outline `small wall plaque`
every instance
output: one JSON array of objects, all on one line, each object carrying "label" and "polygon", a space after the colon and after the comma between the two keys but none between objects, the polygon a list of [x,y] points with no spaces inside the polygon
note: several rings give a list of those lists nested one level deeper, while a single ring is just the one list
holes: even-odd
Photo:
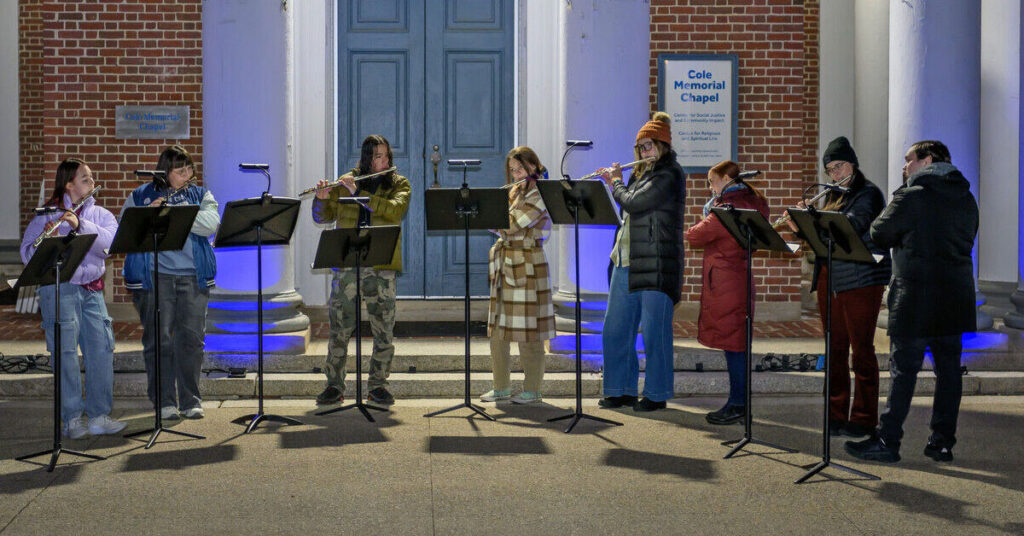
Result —
[{"label": "small wall plaque", "polygon": [[116,105],[115,139],[189,139],[189,120],[190,106],[138,106]]}]

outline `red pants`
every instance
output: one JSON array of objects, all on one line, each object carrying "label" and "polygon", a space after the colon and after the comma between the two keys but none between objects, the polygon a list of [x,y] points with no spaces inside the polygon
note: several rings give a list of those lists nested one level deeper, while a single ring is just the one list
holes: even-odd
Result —
[{"label": "red pants", "polygon": [[[873,428],[878,424],[879,370],[873,342],[884,286],[876,285],[842,292],[832,297],[832,328],[830,370],[830,419],[841,423],[850,422]],[[822,269],[818,282],[817,297],[823,329],[825,325],[826,309],[827,269]],[[850,360],[854,373],[854,389],[852,407],[850,403]],[[852,345],[852,360],[849,352]]]}]

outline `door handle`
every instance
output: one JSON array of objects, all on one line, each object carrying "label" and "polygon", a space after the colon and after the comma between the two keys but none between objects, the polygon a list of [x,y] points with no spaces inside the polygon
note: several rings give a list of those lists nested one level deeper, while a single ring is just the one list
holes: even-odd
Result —
[{"label": "door handle", "polygon": [[433,167],[433,171],[434,181],[430,188],[440,188],[441,186],[438,180],[438,166],[441,160],[441,156],[439,152],[439,146],[434,144],[432,148],[433,152],[431,153],[430,160]]}]

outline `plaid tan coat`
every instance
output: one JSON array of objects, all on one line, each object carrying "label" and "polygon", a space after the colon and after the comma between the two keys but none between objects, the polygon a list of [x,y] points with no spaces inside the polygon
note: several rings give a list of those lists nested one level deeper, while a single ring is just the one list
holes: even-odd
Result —
[{"label": "plaid tan coat", "polygon": [[499,239],[490,250],[489,263],[490,296],[488,320],[488,335],[509,341],[541,341],[553,338],[555,334],[554,311],[548,266],[542,245],[550,233],[551,221],[538,189],[533,183],[526,182],[512,188],[509,193],[510,203],[510,229],[499,231]]}]

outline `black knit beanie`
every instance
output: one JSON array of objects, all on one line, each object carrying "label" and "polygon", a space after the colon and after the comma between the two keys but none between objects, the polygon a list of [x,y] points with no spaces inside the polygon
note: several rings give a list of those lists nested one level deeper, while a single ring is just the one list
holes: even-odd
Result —
[{"label": "black knit beanie", "polygon": [[823,154],[822,158],[823,166],[827,166],[831,161],[846,161],[852,163],[855,167],[859,167],[857,156],[849,141],[846,137],[841,136],[832,140],[828,145]]}]

